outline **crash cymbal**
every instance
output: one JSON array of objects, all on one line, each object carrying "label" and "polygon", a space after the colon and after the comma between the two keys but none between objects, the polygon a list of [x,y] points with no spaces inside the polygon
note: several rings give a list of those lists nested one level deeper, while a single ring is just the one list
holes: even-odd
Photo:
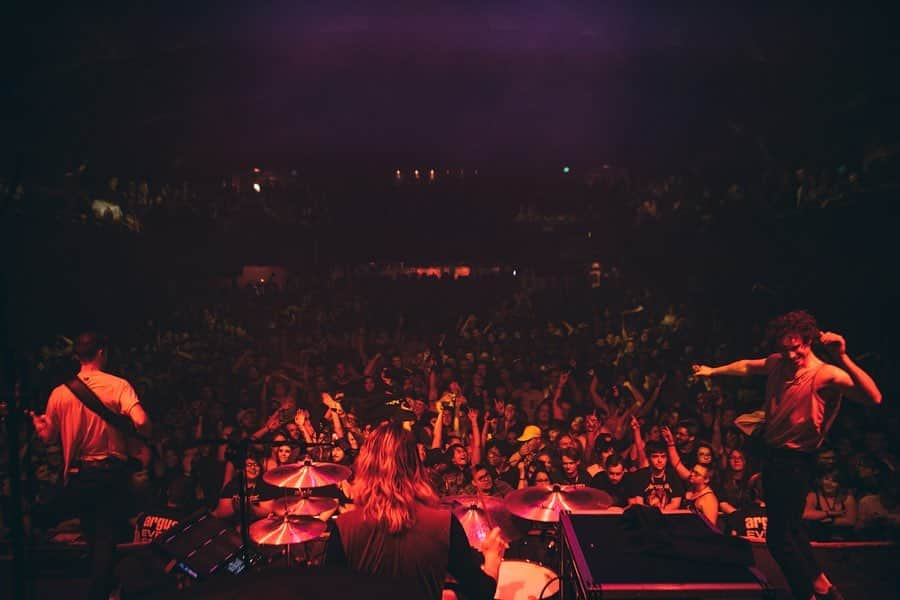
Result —
[{"label": "crash cymbal", "polygon": [[313,462],[308,460],[301,463],[293,463],[276,467],[263,474],[263,480],[275,486],[297,489],[306,488],[315,488],[335,484],[349,478],[351,471],[348,467],[332,463]]},{"label": "crash cymbal", "polygon": [[291,516],[274,516],[261,519],[251,524],[249,530],[250,538],[258,544],[269,545],[280,545],[300,543],[319,538],[327,528],[327,523],[311,517]]},{"label": "crash cymbal", "polygon": [[279,515],[308,516],[314,516],[335,509],[338,504],[337,498],[313,497],[290,496],[283,498],[279,498],[273,501],[273,512]]},{"label": "crash cymbal", "polygon": [[463,495],[442,498],[442,504],[448,507],[457,518],[463,527],[471,544],[476,548],[480,547],[481,543],[493,527],[499,527],[502,535],[508,542],[522,537],[523,533],[513,522],[509,511],[501,498],[487,496]]},{"label": "crash cymbal", "polygon": [[587,487],[578,487],[554,485],[534,486],[516,490],[508,494],[506,498],[506,506],[511,513],[524,519],[543,522],[558,522],[560,511],[573,511],[593,509],[607,509],[612,503],[612,498],[605,492]]},{"label": "crash cymbal", "polygon": [[441,498],[441,503],[451,509],[455,513],[457,509],[465,510],[474,507],[490,510],[499,511],[506,511],[505,501],[501,498],[491,496],[467,495],[458,495],[456,496],[448,496]]}]

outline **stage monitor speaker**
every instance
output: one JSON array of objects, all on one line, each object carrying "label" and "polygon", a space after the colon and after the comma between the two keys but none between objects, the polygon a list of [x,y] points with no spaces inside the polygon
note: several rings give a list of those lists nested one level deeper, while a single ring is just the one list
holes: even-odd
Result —
[{"label": "stage monitor speaker", "polygon": [[562,579],[564,583],[563,598],[582,600],[621,598],[695,598],[729,600],[737,598],[770,598],[772,594],[764,575],[754,568],[752,547],[746,540],[720,534],[694,513],[683,511],[662,514],[656,508],[634,506],[621,513],[579,514],[561,514],[560,523]]},{"label": "stage monitor speaker", "polygon": [[235,527],[226,521],[214,517],[206,511],[187,519],[169,529],[154,541],[153,546],[173,561],[173,566],[194,579],[203,580],[215,574],[225,572],[236,574],[242,572],[250,565],[244,554],[241,536]]}]

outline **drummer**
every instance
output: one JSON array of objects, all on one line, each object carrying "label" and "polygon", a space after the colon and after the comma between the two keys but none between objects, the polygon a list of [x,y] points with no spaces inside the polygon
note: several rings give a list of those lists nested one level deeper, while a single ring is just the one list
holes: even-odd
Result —
[{"label": "drummer", "polygon": [[[273,508],[272,500],[283,495],[282,490],[265,482],[261,476],[261,462],[258,457],[249,453],[244,464],[244,470],[247,480],[247,488],[248,514],[251,518],[264,517],[270,514]],[[241,476],[237,475],[225,485],[220,494],[218,503],[213,512],[214,516],[227,519],[239,518],[240,512],[240,492]]]},{"label": "drummer", "polygon": [[462,489],[462,495],[481,495],[502,498],[514,489],[510,485],[501,479],[495,479],[492,475],[490,467],[480,463],[473,466],[471,470],[472,474],[472,481]]},{"label": "drummer", "polygon": [[415,581],[421,592],[420,598],[441,599],[445,578],[448,573],[457,580],[460,590],[469,600],[493,599],[503,551],[507,547],[496,527],[485,538],[478,553],[473,550],[459,521],[450,511],[437,508],[438,498],[430,485],[412,435],[397,423],[377,427],[366,440],[355,463],[354,495],[358,509],[345,513],[334,521],[326,552],[326,564],[349,567],[354,571]]}]

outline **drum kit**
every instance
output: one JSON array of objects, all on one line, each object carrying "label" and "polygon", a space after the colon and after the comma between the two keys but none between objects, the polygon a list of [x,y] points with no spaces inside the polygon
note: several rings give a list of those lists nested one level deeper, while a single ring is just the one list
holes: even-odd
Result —
[{"label": "drum kit", "polygon": [[[323,463],[307,460],[302,462],[282,465],[263,473],[262,479],[271,485],[284,489],[286,495],[273,501],[272,514],[251,524],[249,528],[249,538],[258,545],[269,546],[284,546],[287,559],[291,562],[291,545],[301,544],[322,538],[327,528],[325,520],[338,508],[338,499],[313,495],[314,489],[337,484],[348,479],[352,473],[348,467],[331,463]],[[299,492],[298,496],[291,491]]]},{"label": "drum kit", "polygon": [[503,498],[480,495],[450,496],[441,501],[459,520],[471,545],[478,549],[491,529],[498,527],[503,538],[511,544],[501,563],[495,598],[503,600],[524,600],[559,596],[558,559],[556,553],[557,525],[561,511],[600,510],[608,509],[614,501],[606,492],[582,486],[544,485],[515,490]]},{"label": "drum kit", "polygon": [[[559,567],[555,549],[559,516],[562,511],[599,510],[611,507],[612,498],[604,492],[583,486],[545,485],[514,490],[503,499],[479,494],[444,497],[441,503],[459,519],[471,545],[478,549],[492,528],[498,527],[502,536],[510,545],[499,569],[496,598],[503,600],[523,600],[558,596],[560,584],[557,572]],[[313,495],[315,489],[337,484],[348,479],[351,473],[350,469],[341,465],[306,460],[300,463],[282,465],[262,474],[264,482],[285,489],[285,496],[273,501],[273,514],[250,524],[248,537],[257,544],[265,546],[284,546],[289,563],[291,559],[291,546],[321,539],[327,528],[325,521],[337,509],[338,499]]]}]

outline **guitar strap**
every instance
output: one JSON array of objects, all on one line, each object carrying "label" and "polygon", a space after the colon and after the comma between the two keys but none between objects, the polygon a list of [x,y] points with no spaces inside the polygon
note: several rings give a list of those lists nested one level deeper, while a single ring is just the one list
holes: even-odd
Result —
[{"label": "guitar strap", "polygon": [[131,420],[123,415],[114,413],[104,405],[97,395],[78,377],[74,377],[65,383],[66,387],[81,401],[83,405],[102,419],[108,424],[128,437],[149,445],[153,442],[136,431]]}]

